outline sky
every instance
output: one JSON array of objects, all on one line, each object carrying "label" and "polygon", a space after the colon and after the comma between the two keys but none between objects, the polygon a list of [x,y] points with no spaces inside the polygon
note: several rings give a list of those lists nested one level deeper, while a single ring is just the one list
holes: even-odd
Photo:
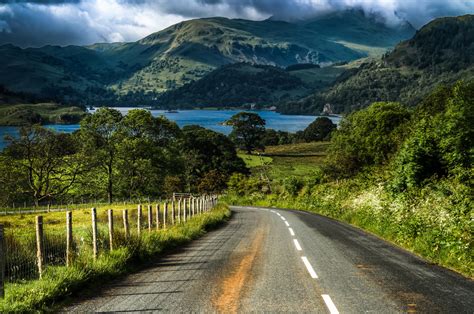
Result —
[{"label": "sky", "polygon": [[260,20],[272,17],[282,20],[302,20],[330,11],[358,8],[363,9],[367,14],[374,13],[380,14],[390,26],[406,20],[418,28],[437,17],[460,15],[474,12],[474,0],[0,0],[0,44],[10,43],[23,47],[37,47],[49,44],[56,45],[86,45],[99,42],[111,42],[134,41],[179,22],[195,18],[219,16]]}]

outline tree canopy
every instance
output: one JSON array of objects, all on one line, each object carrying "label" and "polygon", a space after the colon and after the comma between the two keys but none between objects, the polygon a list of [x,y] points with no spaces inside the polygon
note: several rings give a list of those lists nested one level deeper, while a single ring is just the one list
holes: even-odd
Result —
[{"label": "tree canopy", "polygon": [[233,129],[229,137],[235,142],[237,146],[245,151],[250,154],[254,150],[259,149],[263,150],[264,148],[263,141],[262,141],[265,135],[265,121],[259,115],[255,113],[245,112],[240,112],[231,117],[231,119],[227,121],[227,124],[232,126]]}]

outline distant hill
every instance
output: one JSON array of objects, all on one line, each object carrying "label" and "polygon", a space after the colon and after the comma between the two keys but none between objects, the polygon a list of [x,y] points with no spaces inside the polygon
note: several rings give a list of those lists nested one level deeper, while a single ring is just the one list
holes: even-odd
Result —
[{"label": "distant hill", "polygon": [[329,64],[334,62],[355,60],[370,55],[382,53],[404,39],[410,38],[416,32],[409,24],[394,28],[387,27],[375,16],[365,16],[362,11],[350,10],[337,14],[333,13],[308,21],[291,23],[273,20],[255,21],[221,18],[210,18],[185,21],[131,43],[97,44],[85,47],[70,46],[64,47],[51,46],[23,49],[9,45],[0,46],[0,83],[14,91],[32,93],[51,100],[69,103],[131,105],[137,104],[148,105],[154,104],[158,96],[163,92],[177,88],[200,78],[215,69],[226,64],[245,62],[256,64],[284,67],[299,63]]},{"label": "distant hill", "polygon": [[439,84],[451,84],[461,79],[469,79],[474,77],[474,14],[465,16],[444,18],[435,20],[420,29],[412,39],[402,42],[391,52],[378,59],[362,64],[358,69],[351,69],[343,73],[332,86],[323,91],[319,91],[303,100],[284,103],[279,105],[279,110],[288,113],[320,113],[326,104],[330,104],[333,111],[339,113],[352,111],[363,108],[376,101],[398,101],[410,105],[414,105],[427,95]]},{"label": "distant hill", "polygon": [[49,103],[39,102],[39,100],[30,95],[15,93],[10,91],[2,86],[0,86],[0,126],[20,126],[30,124],[70,124],[77,123],[86,115],[85,108],[80,106],[71,106],[54,103]]},{"label": "distant hill", "polygon": [[252,104],[258,107],[267,107],[278,102],[300,99],[319,89],[327,86],[331,83],[345,70],[345,66],[333,66],[322,68],[316,65],[303,64],[290,66],[285,69],[268,65],[255,65],[248,63],[236,63],[225,65],[207,74],[202,78],[176,89],[164,93],[158,97],[156,107],[163,108],[224,107],[240,107]]}]

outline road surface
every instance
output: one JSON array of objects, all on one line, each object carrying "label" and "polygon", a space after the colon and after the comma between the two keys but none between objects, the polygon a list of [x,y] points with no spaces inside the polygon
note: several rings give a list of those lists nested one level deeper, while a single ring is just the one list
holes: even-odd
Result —
[{"label": "road surface", "polygon": [[158,311],[181,312],[263,312],[369,313],[474,313],[474,282],[448,270],[432,265],[405,251],[351,226],[317,215],[305,212],[248,207],[232,207],[233,217],[224,227],[211,232],[180,250],[154,262],[148,268],[106,285],[95,297],[85,297],[76,300],[63,310],[67,312],[154,312]]}]

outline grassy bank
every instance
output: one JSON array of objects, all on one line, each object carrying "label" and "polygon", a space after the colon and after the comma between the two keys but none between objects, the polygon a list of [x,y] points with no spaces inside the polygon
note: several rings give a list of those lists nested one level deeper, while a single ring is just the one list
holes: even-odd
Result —
[{"label": "grassy bank", "polygon": [[[226,198],[230,204],[269,206],[309,211],[337,219],[357,226],[405,248],[423,257],[432,262],[455,270],[469,277],[474,277],[473,244],[472,231],[474,227],[472,213],[473,204],[469,187],[447,178],[435,181],[423,187],[399,193],[392,193],[386,188],[388,171],[380,167],[365,171],[352,178],[333,181],[328,181],[318,168],[318,164],[312,161],[307,150],[279,146],[279,157],[272,157],[274,161],[266,165],[272,184],[272,194],[266,194],[261,192],[249,183],[245,194],[245,181],[236,189],[230,191]],[[281,160],[286,153],[288,156],[297,155],[299,150],[300,157],[287,157],[297,158],[302,165],[290,163],[288,167]],[[255,176],[263,169],[258,165],[251,170]],[[286,172],[289,166],[295,167],[286,177],[279,175]],[[321,152],[315,147],[313,153]],[[277,148],[269,148],[273,152]]]},{"label": "grassy bank", "polygon": [[64,106],[53,103],[43,103],[39,104],[16,104],[12,105],[6,104],[0,106],[0,125],[7,126],[20,126],[33,123],[46,124],[71,124],[78,123],[85,115],[84,110],[78,107],[70,106]]},{"label": "grassy bank", "polygon": [[[176,225],[160,231],[144,232],[140,238],[132,233],[126,245],[120,247],[110,252],[104,250],[94,262],[92,255],[86,251],[75,259],[73,266],[69,267],[59,266],[49,266],[41,279],[16,283],[7,283],[5,288],[6,292],[5,300],[0,301],[0,312],[23,312],[48,310],[54,307],[54,303],[77,292],[83,287],[90,284],[102,282],[126,273],[134,268],[159,254],[188,242],[202,235],[208,230],[215,227],[230,217],[229,208],[223,205],[219,205],[210,212],[192,218],[185,224]],[[80,215],[75,214],[79,222],[81,221]],[[90,216],[85,214],[90,220]]]}]

